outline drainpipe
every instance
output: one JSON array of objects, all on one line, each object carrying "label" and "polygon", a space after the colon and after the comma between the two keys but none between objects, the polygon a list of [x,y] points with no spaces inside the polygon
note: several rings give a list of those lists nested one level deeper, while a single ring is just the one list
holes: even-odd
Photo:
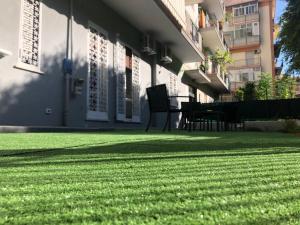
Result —
[{"label": "drainpipe", "polygon": [[[155,86],[157,83],[157,57],[158,56],[154,55],[150,58],[152,58],[151,65],[151,86]],[[152,126],[156,128],[157,120],[155,113],[152,117]]]},{"label": "drainpipe", "polygon": [[69,113],[70,97],[70,80],[72,73],[73,52],[73,23],[74,19],[73,10],[73,0],[70,0],[69,4],[70,10],[67,26],[67,43],[66,58],[65,58],[63,63],[64,79],[64,97],[63,122],[63,126],[67,126],[68,117]]},{"label": "drainpipe", "polygon": [[156,75],[157,77],[157,56],[155,55],[152,56],[151,72],[151,86],[155,86],[157,82],[156,79],[157,81]]}]

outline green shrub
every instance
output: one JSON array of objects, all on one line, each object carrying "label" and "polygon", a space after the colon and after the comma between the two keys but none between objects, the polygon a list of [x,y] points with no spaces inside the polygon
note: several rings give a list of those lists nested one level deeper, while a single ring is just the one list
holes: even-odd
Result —
[{"label": "green shrub", "polygon": [[300,131],[300,129],[298,125],[297,124],[296,120],[292,119],[288,119],[286,120],[285,121],[285,127],[284,131],[289,133],[293,133],[299,131]]}]

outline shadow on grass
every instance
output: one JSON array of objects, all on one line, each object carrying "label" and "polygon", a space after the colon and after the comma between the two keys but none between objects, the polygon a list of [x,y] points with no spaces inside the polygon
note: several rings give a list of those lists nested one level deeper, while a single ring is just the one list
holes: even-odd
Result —
[{"label": "shadow on grass", "polygon": [[[210,134],[202,134],[200,139],[195,139],[195,133],[185,138],[165,138],[148,140],[142,139],[137,139],[130,142],[104,142],[94,143],[83,145],[71,146],[63,148],[43,149],[25,149],[20,152],[19,150],[1,150],[2,160],[0,167],[5,167],[24,166],[29,164],[21,162],[27,161],[31,161],[30,165],[47,164],[93,163],[110,162],[124,162],[136,160],[164,160],[181,159],[204,158],[256,156],[300,153],[300,141],[295,138],[285,142],[282,140],[267,138],[261,143],[252,138],[243,141],[242,139],[248,137],[244,134],[240,137],[235,138],[234,134],[224,134],[217,136],[217,133]],[[56,156],[70,156],[57,161],[50,161]]]}]

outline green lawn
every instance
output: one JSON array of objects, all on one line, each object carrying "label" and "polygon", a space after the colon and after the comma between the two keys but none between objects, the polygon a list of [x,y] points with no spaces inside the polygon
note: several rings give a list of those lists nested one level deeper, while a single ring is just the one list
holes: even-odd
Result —
[{"label": "green lawn", "polygon": [[68,223],[87,224],[212,224],[300,224],[300,136],[277,133],[196,133],[179,132],[169,134],[154,133],[146,134],[142,132],[123,132],[91,134],[76,133],[72,134],[59,133],[55,134],[0,134],[0,224],[64,224]]}]

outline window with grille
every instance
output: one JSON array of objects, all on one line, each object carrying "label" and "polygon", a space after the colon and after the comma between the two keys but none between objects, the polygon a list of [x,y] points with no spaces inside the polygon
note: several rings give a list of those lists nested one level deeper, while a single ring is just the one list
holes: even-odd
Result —
[{"label": "window with grille", "polygon": [[116,112],[116,117],[117,121],[131,122],[135,122],[137,123],[141,122],[140,95],[140,59],[131,48],[125,45],[118,40],[115,47],[114,62],[114,67],[116,78],[117,85],[116,90],[117,103]]},{"label": "window with grille", "polygon": [[88,39],[88,94],[87,96],[88,98],[87,103],[88,101],[87,119],[92,120],[108,120],[108,46],[107,33],[96,25],[90,22],[89,24]]},{"label": "window with grille", "polygon": [[[171,96],[177,96],[178,94],[178,90],[177,75],[174,74],[170,72],[169,79],[169,85],[167,85],[168,87],[170,97]],[[175,98],[171,98],[171,102],[170,102],[172,106],[177,106],[177,99]]]},{"label": "window with grille", "polygon": [[40,55],[41,31],[40,33],[41,27],[41,0],[22,0],[21,22],[20,35],[19,63],[25,66],[35,68],[40,68]]}]

